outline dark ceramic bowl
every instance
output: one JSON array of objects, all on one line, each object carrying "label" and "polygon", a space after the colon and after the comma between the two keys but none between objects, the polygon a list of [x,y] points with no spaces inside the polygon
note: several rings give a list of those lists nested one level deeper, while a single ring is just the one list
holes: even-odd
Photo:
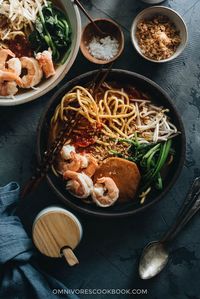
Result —
[{"label": "dark ceramic bowl", "polygon": [[[59,199],[68,206],[75,210],[89,215],[107,217],[122,217],[131,215],[142,211],[163,198],[174,184],[179,175],[183,165],[185,157],[185,135],[182,121],[174,105],[164,90],[155,83],[147,78],[138,74],[124,70],[116,70],[111,70],[106,80],[109,81],[114,81],[126,84],[131,84],[140,90],[149,94],[152,98],[155,104],[169,108],[170,112],[169,115],[178,129],[182,133],[174,139],[173,145],[177,154],[172,165],[167,172],[164,181],[164,187],[162,191],[152,191],[143,205],[142,205],[135,200],[131,202],[117,205],[107,208],[102,208],[84,203],[79,199],[72,196],[65,189],[62,180],[58,178],[51,172],[47,175],[47,179],[50,186],[55,192]],[[67,83],[57,92],[53,95],[46,108],[40,120],[38,131],[37,144],[37,155],[39,162],[41,158],[47,147],[50,120],[56,107],[65,93],[67,92],[76,85],[84,85],[92,80],[98,72],[96,71],[92,71],[77,77]]]}]

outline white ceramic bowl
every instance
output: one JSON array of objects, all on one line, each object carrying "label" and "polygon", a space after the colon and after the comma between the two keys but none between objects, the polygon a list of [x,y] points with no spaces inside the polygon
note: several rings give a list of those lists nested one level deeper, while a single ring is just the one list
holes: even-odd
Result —
[{"label": "white ceramic bowl", "polygon": [[149,4],[158,4],[165,1],[166,0],[140,0],[143,2]]},{"label": "white ceramic bowl", "polygon": [[36,90],[30,89],[22,93],[15,95],[15,99],[8,97],[0,97],[0,106],[12,106],[22,104],[37,99],[43,95],[48,92],[58,84],[62,80],[69,70],[75,60],[78,53],[81,37],[81,20],[78,8],[72,1],[60,0],[59,1],[65,12],[68,17],[69,21],[71,25],[72,33],[72,40],[71,51],[69,56],[67,60],[64,64],[57,67],[55,75],[46,80],[45,80],[38,85]]},{"label": "white ceramic bowl", "polygon": [[[180,15],[175,11],[174,10],[167,7],[161,6],[154,6],[145,9],[138,14],[135,18],[132,24],[131,31],[131,37],[133,45],[138,53],[144,58],[152,62],[158,63],[162,63],[170,61],[174,59],[180,55],[186,46],[188,38],[188,34],[186,25],[184,21]],[[138,22],[143,19],[147,19],[152,17],[155,15],[164,15],[168,17],[175,25],[178,30],[179,30],[181,39],[181,42],[176,51],[172,56],[166,59],[160,60],[155,60],[145,56],[141,51],[138,41],[136,37],[136,31]]]}]

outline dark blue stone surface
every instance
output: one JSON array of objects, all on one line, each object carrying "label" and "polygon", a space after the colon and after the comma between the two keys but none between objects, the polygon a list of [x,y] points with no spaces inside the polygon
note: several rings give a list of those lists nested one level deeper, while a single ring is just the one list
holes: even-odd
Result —
[{"label": "dark blue stone surface", "polygon": [[[107,220],[89,218],[78,215],[84,226],[84,239],[76,251],[80,261],[80,266],[73,268],[68,268],[63,260],[51,260],[47,258],[41,257],[41,267],[50,272],[65,283],[69,288],[128,289],[147,289],[147,295],[133,296],[154,299],[200,299],[200,220],[199,213],[191,222],[171,246],[172,255],[166,269],[157,277],[149,281],[141,281],[138,277],[138,260],[142,249],[147,242],[159,238],[167,230],[174,220],[193,178],[200,174],[199,164],[200,160],[200,0],[173,0],[164,2],[164,5],[169,6],[179,12],[187,23],[189,34],[189,42],[183,54],[173,61],[165,64],[153,64],[142,59],[135,51],[131,43],[130,34],[131,23],[136,14],[148,6],[137,0],[86,0],[82,2],[93,17],[111,17],[121,25],[124,31],[126,40],[124,52],[119,61],[116,62],[115,67],[137,72],[150,78],[159,84],[169,93],[182,117],[186,131],[187,143],[187,151],[186,160],[181,174],[173,189],[156,205],[144,212],[131,218],[111,221]],[[42,112],[50,97],[59,87],[71,78],[77,75],[96,68],[96,66],[86,61],[80,53],[76,61],[64,80],[52,92],[33,102],[18,107],[0,108],[0,184],[2,185],[12,180],[18,181],[21,185],[29,178],[33,171],[35,163],[35,143],[37,132],[37,124]],[[44,182],[33,195],[26,199],[21,214],[27,227],[31,233],[32,222],[36,214],[43,208],[53,203],[58,203],[57,199],[45,182]],[[80,298],[108,298],[110,295],[81,295]],[[129,297],[121,294],[109,297],[119,299]],[[82,16],[83,25],[87,20]]]}]

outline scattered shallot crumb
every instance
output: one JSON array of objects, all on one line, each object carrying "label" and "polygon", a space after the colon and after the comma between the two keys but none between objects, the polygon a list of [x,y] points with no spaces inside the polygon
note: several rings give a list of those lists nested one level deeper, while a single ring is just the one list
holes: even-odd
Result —
[{"label": "scattered shallot crumb", "polygon": [[137,25],[136,35],[142,53],[147,57],[154,60],[161,60],[166,59],[172,56],[176,51],[181,41],[180,34],[173,23],[169,19],[167,16],[159,15],[154,17],[150,19],[146,19],[139,21]]}]

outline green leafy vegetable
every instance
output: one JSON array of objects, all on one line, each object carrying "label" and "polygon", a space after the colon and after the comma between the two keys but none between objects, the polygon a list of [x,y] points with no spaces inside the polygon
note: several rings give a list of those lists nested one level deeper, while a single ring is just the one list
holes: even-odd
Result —
[{"label": "green leafy vegetable", "polygon": [[161,175],[161,171],[166,162],[168,158],[169,154],[174,154],[174,150],[171,148],[172,140],[170,139],[164,142],[160,142],[156,144],[140,144],[137,139],[137,134],[134,139],[120,139],[117,141],[130,144],[128,151],[129,155],[128,157],[124,156],[116,151],[110,151],[110,153],[116,156],[121,157],[134,162],[139,166],[142,174],[142,179],[141,184],[140,193],[147,190],[150,186],[154,186],[155,188],[160,190],[163,188],[163,184]]},{"label": "green leafy vegetable", "polygon": [[48,6],[44,6],[39,12],[39,15],[36,20],[35,25],[35,30],[30,34],[29,39],[31,46],[36,53],[40,51],[47,50],[49,47],[52,51],[52,57],[54,62],[59,64],[63,64],[67,59],[69,55],[70,51],[71,43],[71,29],[69,25],[68,21],[65,15],[62,11],[53,6],[51,2],[48,2]]}]

